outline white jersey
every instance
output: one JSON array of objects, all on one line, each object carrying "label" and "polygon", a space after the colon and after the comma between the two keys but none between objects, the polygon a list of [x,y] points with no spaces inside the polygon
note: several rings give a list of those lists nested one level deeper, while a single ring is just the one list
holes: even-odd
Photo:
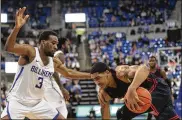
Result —
[{"label": "white jersey", "polygon": [[43,83],[51,79],[48,78],[51,78],[54,72],[54,66],[52,57],[49,57],[49,61],[48,65],[44,66],[42,60],[41,60],[38,48],[36,46],[35,51],[36,49],[36,55],[33,61],[30,63],[26,65],[22,66],[18,65],[18,69],[14,79],[14,81],[11,88],[9,92],[8,99],[9,100],[15,99],[26,104],[27,103],[37,104],[37,102],[41,101],[44,96],[44,88],[45,90]]}]

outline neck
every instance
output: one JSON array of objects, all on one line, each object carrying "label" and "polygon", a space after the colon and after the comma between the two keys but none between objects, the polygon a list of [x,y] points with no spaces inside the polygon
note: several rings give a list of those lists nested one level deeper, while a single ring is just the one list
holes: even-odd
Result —
[{"label": "neck", "polygon": [[156,67],[150,67],[150,71],[152,71],[156,70]]},{"label": "neck", "polygon": [[109,78],[108,79],[109,81],[108,86],[111,87],[116,88],[116,84],[114,79],[112,75],[113,74],[109,74]]},{"label": "neck", "polygon": [[49,57],[45,55],[45,54],[41,46],[38,48],[40,55],[40,57],[42,61],[44,64],[45,65],[47,65],[49,61]]}]

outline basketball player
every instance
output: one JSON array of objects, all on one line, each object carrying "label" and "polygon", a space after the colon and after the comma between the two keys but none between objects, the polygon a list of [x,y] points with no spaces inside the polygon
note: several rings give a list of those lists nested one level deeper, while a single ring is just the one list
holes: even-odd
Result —
[{"label": "basketball player", "polygon": [[170,88],[171,90],[171,83],[169,79],[167,79],[166,72],[160,68],[157,64],[157,60],[156,56],[152,55],[149,57],[149,60],[150,72],[154,74],[158,77],[162,78],[166,81]]},{"label": "basketball player", "polygon": [[[139,110],[140,108],[138,104],[143,104],[143,102],[139,100],[138,96],[136,92],[136,89],[140,86],[145,88],[148,89],[152,96],[152,103],[151,108],[146,112],[153,111],[157,120],[170,120],[168,119],[175,120],[179,119],[179,118],[176,114],[172,106],[172,104],[170,94],[170,90],[168,86],[165,81],[160,79],[162,78],[157,78],[154,74],[150,73],[149,69],[146,65],[134,66],[122,65],[117,67],[116,70],[109,69],[107,65],[104,63],[99,62],[94,65],[93,66],[91,70],[91,77],[98,86],[100,87],[98,95],[99,102],[101,106],[101,110],[102,118],[104,119],[108,119],[110,118],[109,107],[109,101],[113,98],[122,98],[125,96],[124,100],[127,102],[132,110]],[[123,107],[118,110],[116,114],[117,118],[117,119],[124,120],[130,120],[136,116],[141,114],[137,114],[132,112],[124,105]]]},{"label": "basketball player", "polygon": [[[55,71],[53,75],[49,80],[44,83],[44,87],[46,88],[44,92],[44,98],[52,107],[56,108],[59,112],[60,113],[62,114],[64,118],[67,118],[68,111],[66,105],[66,101],[64,100],[69,100],[70,96],[69,97],[69,92],[65,89],[60,81],[59,76],[60,75],[56,72]],[[64,65],[65,60],[64,57],[64,53],[63,55],[62,51],[56,51],[54,55],[55,56],[60,59],[60,60]],[[30,117],[29,115],[29,119],[39,119],[35,116],[31,115]]]},{"label": "basketball player", "polygon": [[[150,72],[154,74],[158,77],[163,78],[162,80],[165,80],[169,86],[171,90],[171,83],[169,79],[167,79],[166,74],[166,72],[160,68],[157,64],[157,60],[156,56],[152,55],[149,57],[149,62],[148,60],[150,68]],[[147,120],[151,120],[152,116],[153,115],[149,113],[148,116]],[[174,99],[172,94],[171,93],[172,100],[173,102],[173,98]]]},{"label": "basketball player", "polygon": [[44,100],[43,101],[44,96],[44,92],[45,88],[43,84],[48,81],[52,76],[55,70],[60,73],[65,77],[76,79],[84,79],[90,78],[90,74],[84,73],[74,74],[68,71],[68,70],[62,63],[58,58],[52,58],[57,48],[58,41],[57,34],[52,31],[45,31],[41,34],[39,38],[40,46],[35,48],[32,46],[24,44],[21,45],[16,43],[17,34],[21,28],[26,22],[30,15],[23,15],[27,7],[23,7],[18,10],[16,14],[15,26],[8,38],[5,47],[6,51],[16,54],[20,56],[18,63],[18,69],[12,86],[10,90],[7,98],[8,104],[1,115],[1,118],[6,119],[24,119],[26,115],[28,117],[32,115],[40,119],[65,119],[56,109],[52,107]]}]

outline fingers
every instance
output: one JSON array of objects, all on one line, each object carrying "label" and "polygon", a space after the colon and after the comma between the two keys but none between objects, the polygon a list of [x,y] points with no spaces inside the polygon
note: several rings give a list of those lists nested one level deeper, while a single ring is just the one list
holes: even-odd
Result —
[{"label": "fingers", "polygon": [[129,101],[125,100],[130,108],[130,109],[134,111],[141,110],[140,105],[139,107],[139,103],[138,103],[134,100]]},{"label": "fingers", "polygon": [[66,100],[69,100],[70,98],[69,92],[66,97]]},{"label": "fingers", "polygon": [[66,96],[64,97],[67,102],[70,98],[69,96],[68,96]]},{"label": "fingers", "polygon": [[141,110],[141,109],[137,102],[134,102],[133,107],[134,105],[134,110]]},{"label": "fingers", "polygon": [[23,16],[26,9],[26,7],[22,7],[24,8],[20,8],[19,11],[19,15],[22,16]]},{"label": "fingers", "polygon": [[29,15],[26,15],[24,19],[27,21],[27,20],[29,17]]},{"label": "fingers", "polygon": [[[20,9],[16,12],[16,16],[20,16],[23,17],[24,15],[24,13],[26,9],[26,7],[22,7],[24,8],[18,8]],[[29,17],[29,15],[26,15],[24,18],[26,21]]]},{"label": "fingers", "polygon": [[70,99],[70,96],[68,91],[66,90],[61,91],[63,92],[64,99],[67,101]]},{"label": "fingers", "polygon": [[100,104],[102,105],[100,106],[104,106],[106,103],[100,94],[99,96],[98,94],[98,99]]},{"label": "fingers", "polygon": [[18,13],[18,17],[20,14],[21,8],[19,8]]},{"label": "fingers", "polygon": [[19,11],[16,11],[16,16],[20,15],[19,14]]},{"label": "fingers", "polygon": [[139,105],[144,105],[146,104],[137,97],[136,100]]}]

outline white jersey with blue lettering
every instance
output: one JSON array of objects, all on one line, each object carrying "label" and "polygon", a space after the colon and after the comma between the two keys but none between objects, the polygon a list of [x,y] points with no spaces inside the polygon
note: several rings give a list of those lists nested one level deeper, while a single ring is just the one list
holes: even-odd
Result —
[{"label": "white jersey with blue lettering", "polygon": [[10,90],[9,93],[7,100],[12,100],[14,99],[25,104],[36,104],[41,101],[44,96],[44,89],[45,89],[43,84],[49,80],[50,80],[49,78],[53,76],[54,70],[53,58],[51,57],[49,57],[49,61],[48,65],[44,66],[42,61],[40,57],[39,51],[37,47],[35,47],[36,53],[36,55],[34,59],[31,63],[22,66],[18,65],[18,69],[14,79],[14,81]]}]

